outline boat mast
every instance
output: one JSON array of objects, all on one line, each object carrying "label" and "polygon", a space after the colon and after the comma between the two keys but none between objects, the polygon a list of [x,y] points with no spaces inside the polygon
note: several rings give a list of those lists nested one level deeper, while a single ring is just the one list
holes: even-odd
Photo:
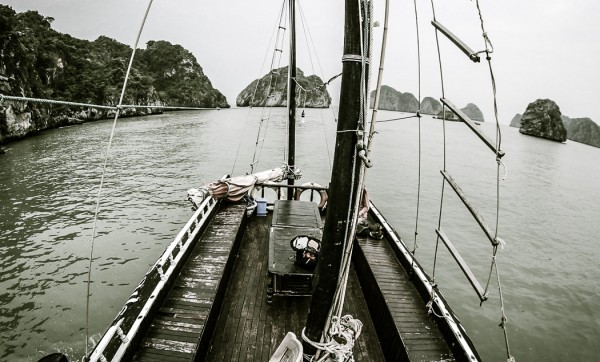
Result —
[{"label": "boat mast", "polygon": [[[348,211],[355,204],[358,191],[358,167],[353,167],[356,157],[356,147],[358,139],[357,131],[360,125],[361,113],[361,79],[362,75],[360,21],[359,3],[354,0],[345,0],[344,50],[339,113],[336,141],[336,145],[329,193],[328,208],[324,227],[321,251],[314,275],[313,289],[309,313],[307,318],[305,334],[309,340],[319,342],[327,322],[329,312],[332,306],[338,282],[344,247],[344,240],[349,227],[348,222]],[[315,355],[315,348],[306,342],[303,342],[304,354]],[[353,195],[352,201],[348,195]]]},{"label": "boat mast", "polygon": [[[296,101],[295,97],[296,91],[296,85],[295,81],[296,77],[296,46],[295,11],[295,0],[289,0],[290,35],[289,37],[290,55],[288,70],[288,78],[287,82],[288,90],[287,98],[288,122],[288,165],[293,171],[295,164],[295,135]],[[293,188],[288,188],[287,200],[292,200],[294,195]],[[294,185],[294,178],[288,178],[288,185]]]}]

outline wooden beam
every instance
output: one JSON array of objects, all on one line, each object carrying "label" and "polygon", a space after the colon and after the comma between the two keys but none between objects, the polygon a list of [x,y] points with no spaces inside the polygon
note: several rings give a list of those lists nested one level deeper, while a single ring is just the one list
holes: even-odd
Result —
[{"label": "wooden beam", "polygon": [[477,294],[481,302],[487,300],[487,297],[484,293],[484,291],[477,279],[471,270],[452,243],[446,234],[440,229],[436,229],[436,232],[442,240],[453,257],[467,278]]},{"label": "wooden beam", "polygon": [[502,151],[496,149],[495,143],[484,134],[479,127],[477,127],[473,121],[463,112],[459,109],[451,102],[445,98],[440,98],[441,102],[445,105],[462,121],[499,157],[501,158],[506,154]]},{"label": "wooden beam", "polygon": [[446,28],[440,23],[434,20],[430,23],[450,40],[461,50],[468,56],[471,61],[476,62],[480,62],[480,58],[478,54],[477,54],[469,47],[455,35]]},{"label": "wooden beam", "polygon": [[498,245],[498,241],[495,238],[487,223],[483,217],[472,204],[467,198],[462,190],[449,174],[447,171],[440,170],[440,172],[448,183],[453,189],[475,219],[488,238],[492,244],[494,246]]}]

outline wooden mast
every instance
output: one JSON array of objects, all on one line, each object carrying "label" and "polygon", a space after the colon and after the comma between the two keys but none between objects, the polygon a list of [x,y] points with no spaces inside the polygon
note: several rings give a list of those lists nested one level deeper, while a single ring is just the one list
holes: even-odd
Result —
[{"label": "wooden mast", "polygon": [[[296,85],[295,81],[296,75],[296,34],[295,27],[295,0],[289,0],[289,9],[290,31],[289,41],[290,49],[290,54],[288,70],[288,78],[287,82],[288,90],[287,96],[288,112],[288,165],[293,169],[295,165],[295,129],[296,107],[296,101],[295,97],[296,91]],[[294,192],[293,188],[288,188],[288,201],[293,199]],[[288,178],[288,185],[294,185],[294,178]]]},{"label": "wooden mast", "polygon": [[[319,342],[331,308],[338,282],[346,232],[347,228],[348,212],[356,200],[358,181],[358,166],[353,173],[353,166],[357,141],[357,130],[359,126],[361,97],[361,47],[360,24],[358,2],[354,0],[345,0],[344,55],[336,144],[329,195],[328,206],[319,261],[314,274],[313,289],[309,313],[307,318],[305,334],[309,340]],[[315,355],[315,348],[303,341],[304,354]],[[353,195],[352,201],[348,195]]]}]

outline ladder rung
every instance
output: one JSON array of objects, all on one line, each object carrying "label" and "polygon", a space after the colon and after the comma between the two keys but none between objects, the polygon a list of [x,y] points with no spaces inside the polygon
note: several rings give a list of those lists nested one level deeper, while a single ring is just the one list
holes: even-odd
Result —
[{"label": "ladder rung", "polygon": [[469,281],[479,298],[481,302],[487,300],[487,297],[484,293],[484,291],[477,279],[467,264],[461,256],[448,237],[442,230],[436,229],[436,234],[440,237],[455,260]]},{"label": "ladder rung", "polygon": [[495,145],[493,141],[488,138],[475,124],[471,119],[446,98],[441,98],[440,101],[445,105],[462,121],[488,146],[494,153],[497,153],[498,157],[502,158],[505,154],[502,150],[497,150]]},{"label": "ladder rung", "polygon": [[431,22],[434,27],[442,33],[449,39],[458,47],[474,62],[480,62],[480,58],[478,54],[477,54],[462,41],[455,35],[446,28],[440,23],[435,20]]},{"label": "ladder rung", "polygon": [[448,173],[448,172],[440,169],[440,172],[449,184],[453,189],[475,219],[488,238],[492,244],[494,246],[498,245],[498,241],[495,238],[487,223],[483,217],[475,208],[469,201],[463,191]]}]

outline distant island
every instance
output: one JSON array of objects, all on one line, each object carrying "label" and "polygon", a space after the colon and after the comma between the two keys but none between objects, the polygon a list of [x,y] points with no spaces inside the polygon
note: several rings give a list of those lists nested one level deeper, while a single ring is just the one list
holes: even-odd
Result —
[{"label": "distant island", "polygon": [[[262,77],[251,82],[236,98],[236,106],[241,107],[255,106],[280,107],[287,106],[287,82],[288,66],[273,70]],[[296,102],[299,107],[314,108],[326,108],[330,106],[331,102],[331,98],[322,79],[315,75],[305,76],[303,71],[297,67],[296,84]]]},{"label": "distant island", "polygon": [[[385,110],[414,113],[421,109],[421,114],[435,115],[433,116],[443,117],[443,106],[439,101],[431,97],[425,97],[420,103],[414,95],[409,92],[402,93],[387,85],[382,85],[381,90],[379,104],[379,110]],[[461,109],[468,117],[477,122],[484,122],[484,116],[480,109],[473,103],[469,103],[467,106]],[[458,120],[450,110],[446,110],[446,120]],[[373,90],[370,95],[370,107],[374,107],[375,93]]]},{"label": "distant island", "polygon": [[[546,138],[563,142],[567,139],[592,146],[596,147],[600,147],[600,127],[593,121],[589,118],[571,118],[561,114],[558,105],[551,100],[545,99],[539,99],[529,104],[524,115],[516,114],[510,122],[510,126],[519,128],[521,133],[532,135],[538,137]],[[551,134],[560,135],[558,139]]]},{"label": "distant island", "polygon": [[[53,18],[44,16],[35,11],[16,13],[10,6],[0,5],[0,93],[5,95],[56,100],[112,106],[117,105],[132,49],[128,46],[108,37],[101,36],[92,42],[75,38],[52,29]],[[193,55],[181,46],[164,41],[148,41],[146,49],[137,49],[123,104],[147,106],[179,106],[213,108],[225,108],[229,106],[224,95],[214,88]],[[86,107],[49,106],[41,103],[14,102],[5,100],[0,107],[0,144],[46,129],[109,117],[115,112]],[[140,108],[123,110],[125,116],[161,113],[161,109]]]}]

